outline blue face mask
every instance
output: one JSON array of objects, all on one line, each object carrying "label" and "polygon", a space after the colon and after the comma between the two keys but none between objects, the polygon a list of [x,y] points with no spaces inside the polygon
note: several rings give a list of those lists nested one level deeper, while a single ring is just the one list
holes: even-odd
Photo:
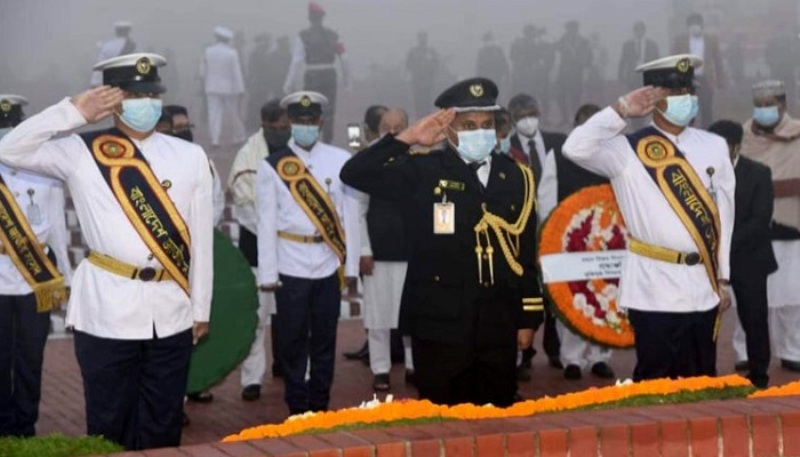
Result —
[{"label": "blue face mask", "polygon": [[5,128],[0,128],[0,139],[1,139],[14,128],[12,127],[7,127]]},{"label": "blue face mask", "polygon": [[506,154],[508,154],[510,150],[511,146],[511,140],[510,135],[498,141],[498,149],[501,153]]},{"label": "blue face mask", "polygon": [[137,98],[133,99],[125,99],[122,103],[122,113],[119,118],[123,123],[135,131],[143,133],[148,132],[154,129],[161,115],[162,107],[162,100],[154,98]]},{"label": "blue face mask", "polygon": [[754,107],[753,117],[754,121],[759,125],[763,127],[771,127],[777,124],[780,120],[780,114],[778,106],[771,106],[767,107]]},{"label": "blue face mask", "polygon": [[665,119],[674,125],[681,127],[687,126],[697,115],[699,111],[698,96],[687,94],[686,95],[672,96],[667,96],[667,110],[661,112]]},{"label": "blue face mask", "polygon": [[297,145],[304,148],[311,146],[318,141],[320,132],[320,127],[316,125],[312,125],[292,124],[292,137]]},{"label": "blue face mask", "polygon": [[487,157],[495,147],[497,143],[496,133],[495,129],[475,129],[477,130],[458,131],[457,133],[459,144],[456,148],[460,155],[469,162],[479,161]]}]

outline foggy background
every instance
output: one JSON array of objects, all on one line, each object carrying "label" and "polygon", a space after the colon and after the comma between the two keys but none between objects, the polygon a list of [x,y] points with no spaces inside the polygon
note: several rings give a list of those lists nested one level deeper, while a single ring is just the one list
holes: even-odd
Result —
[{"label": "foggy background", "polygon": [[[410,84],[405,68],[406,56],[420,30],[429,32],[429,45],[438,52],[441,67],[433,97],[448,84],[475,74],[476,57],[484,32],[493,31],[496,41],[506,52],[527,23],[546,28],[545,40],[552,43],[561,37],[567,20],[580,21],[580,34],[587,38],[597,33],[594,41],[607,55],[607,64],[597,69],[603,81],[602,90],[584,91],[584,102],[607,103],[627,91],[617,80],[617,66],[623,42],[632,36],[632,23],[641,19],[648,26],[647,35],[658,43],[662,57],[669,54],[673,37],[686,31],[685,17],[694,11],[704,14],[707,32],[719,36],[723,50],[739,36],[748,80],[717,94],[718,113],[742,120],[749,113],[748,83],[770,75],[762,56],[768,42],[783,35],[797,37],[798,0],[566,0],[560,1],[514,0],[318,0],[327,11],[324,25],[338,32],[353,68],[353,91],[339,90],[334,143],[343,145],[345,124],[362,120],[364,108],[377,102],[413,110]],[[293,36],[308,25],[306,0],[140,0],[135,2],[114,0],[0,0],[0,93],[20,93],[32,101],[26,111],[28,116],[68,95],[88,89],[91,67],[97,59],[99,42],[113,38],[112,22],[125,19],[134,23],[130,37],[142,48],[168,56],[169,65],[160,72],[169,89],[163,100],[188,106],[197,127],[196,136],[202,142],[207,138],[198,68],[204,48],[213,43],[212,27],[224,25],[237,33],[236,43],[245,70],[257,34],[270,33],[273,42],[282,35]],[[567,131],[568,125],[553,125],[546,106],[542,126]]]}]

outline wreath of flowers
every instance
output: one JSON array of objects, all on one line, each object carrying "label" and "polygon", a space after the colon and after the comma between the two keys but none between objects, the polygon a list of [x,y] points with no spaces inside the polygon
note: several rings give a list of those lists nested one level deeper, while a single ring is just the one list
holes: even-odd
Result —
[{"label": "wreath of flowers", "polygon": [[749,380],[738,375],[719,377],[698,377],[673,380],[669,379],[659,379],[634,383],[628,380],[609,387],[591,388],[583,391],[519,402],[507,408],[500,408],[490,405],[479,406],[471,404],[463,404],[452,406],[437,405],[425,400],[410,400],[381,402],[374,400],[357,407],[328,412],[308,413],[291,417],[281,424],[263,425],[242,430],[240,433],[228,436],[223,441],[228,442],[278,437],[309,432],[324,431],[346,426],[383,424],[401,421],[441,420],[445,419],[469,420],[526,417],[538,414],[571,410],[615,403],[638,398],[656,396],[661,397],[686,393],[699,393],[705,391],[726,391],[730,389],[745,389],[747,393],[741,394],[742,390],[735,391],[733,396],[745,396],[752,386]]},{"label": "wreath of flowers", "polygon": [[[571,252],[588,252],[626,249],[627,231],[610,185],[604,184],[583,189],[562,201],[545,222],[540,234],[539,252],[541,256]],[[624,311],[617,306],[619,279],[614,278],[544,283],[545,295],[553,305],[553,309],[567,327],[595,343],[616,348],[628,348],[633,346],[634,340],[633,330]]]}]

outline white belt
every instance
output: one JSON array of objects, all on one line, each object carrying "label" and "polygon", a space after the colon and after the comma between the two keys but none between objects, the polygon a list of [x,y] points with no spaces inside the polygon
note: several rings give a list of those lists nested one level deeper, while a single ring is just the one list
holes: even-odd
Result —
[{"label": "white belt", "polygon": [[306,64],[305,69],[308,70],[323,70],[334,69],[335,65],[332,63],[328,64]]}]

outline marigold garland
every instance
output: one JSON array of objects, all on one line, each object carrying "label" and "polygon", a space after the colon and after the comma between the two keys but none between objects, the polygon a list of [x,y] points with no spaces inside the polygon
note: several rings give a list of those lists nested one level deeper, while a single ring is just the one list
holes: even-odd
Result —
[{"label": "marigold garland", "polygon": [[437,405],[425,400],[410,400],[381,403],[373,408],[351,408],[334,411],[291,417],[281,424],[264,425],[245,429],[238,434],[228,436],[223,441],[227,442],[278,437],[302,433],[311,430],[324,430],[350,424],[373,424],[392,421],[437,418],[467,420],[524,417],[549,412],[564,411],[616,402],[640,396],[655,395],[667,395],[685,392],[694,392],[711,389],[720,389],[752,386],[747,379],[737,375],[720,377],[698,377],[674,380],[668,379],[653,380],[636,383],[626,383],[600,388],[591,388],[584,391],[520,402],[506,408],[500,408],[490,405],[480,406],[469,404],[450,406]]},{"label": "marigold garland", "polygon": [[776,386],[755,392],[748,396],[748,398],[764,398],[790,396],[800,396],[800,380],[780,386]]},{"label": "marigold garland", "polygon": [[[573,194],[561,202],[544,223],[540,236],[539,252],[540,256],[570,252],[584,252],[625,249],[627,243],[623,217],[617,206],[611,185],[605,184],[586,188]],[[619,279],[596,279],[589,281],[558,282],[545,284],[544,290],[562,321],[573,330],[594,342],[606,346],[618,348],[628,348],[634,345],[634,334],[626,316],[618,310],[616,298],[608,300],[607,310],[600,305],[598,297],[612,290],[615,296]],[[573,304],[577,295],[585,297],[585,306],[594,308],[594,316],[588,317]],[[593,323],[593,317],[608,324],[600,326]],[[573,227],[574,222],[581,217],[579,227]]]}]

